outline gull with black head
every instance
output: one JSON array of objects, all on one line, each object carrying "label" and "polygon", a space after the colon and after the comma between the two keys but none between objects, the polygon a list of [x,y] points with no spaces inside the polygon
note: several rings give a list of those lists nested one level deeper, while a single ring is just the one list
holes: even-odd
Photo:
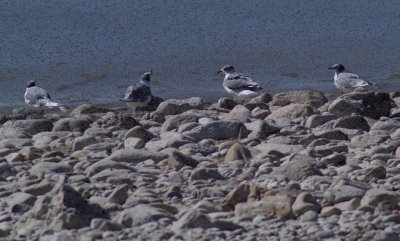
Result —
[{"label": "gull with black head", "polygon": [[332,66],[327,69],[331,69],[335,70],[334,80],[334,84],[342,93],[345,91],[352,90],[359,87],[365,87],[370,85],[372,84],[362,79],[361,80],[359,76],[353,73],[349,73],[345,72],[345,67],[341,64],[336,64]]},{"label": "gull with black head", "polygon": [[223,86],[226,92],[232,95],[235,100],[241,103],[258,95],[257,91],[263,89],[255,82],[253,80],[250,76],[238,73],[236,73],[235,68],[231,65],[225,65],[217,72],[221,73],[221,72],[225,74],[224,80],[223,82]]},{"label": "gull with black head", "polygon": [[34,107],[47,107],[52,108],[56,107],[60,108],[61,111],[65,111],[69,108],[66,106],[52,101],[50,94],[44,89],[37,86],[36,87],[36,83],[34,80],[30,80],[27,84],[26,89],[24,96],[25,103]]},{"label": "gull with black head", "polygon": [[131,107],[136,111],[137,108],[141,107],[145,107],[150,101],[152,97],[150,85],[150,81],[152,73],[152,70],[148,71],[150,72],[146,72],[141,75],[140,79],[140,83],[134,84],[129,86],[126,91],[125,97],[120,99],[120,101],[128,103],[126,104]]}]

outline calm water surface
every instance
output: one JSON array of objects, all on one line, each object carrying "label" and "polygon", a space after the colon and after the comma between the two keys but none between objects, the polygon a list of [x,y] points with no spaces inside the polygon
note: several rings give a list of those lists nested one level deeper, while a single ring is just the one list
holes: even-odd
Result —
[{"label": "calm water surface", "polygon": [[129,0],[57,1],[0,0],[0,106],[10,106],[23,105],[23,97],[26,81],[35,79],[38,85],[47,88],[54,98],[68,104],[91,103],[113,103],[124,94],[126,86],[137,81],[141,73],[154,68],[153,93],[164,98],[182,98],[197,96],[212,100],[226,95],[222,88],[222,76],[215,73],[222,65],[232,64],[241,72],[251,74],[270,94],[285,90],[302,89],[318,89],[329,92],[335,92],[332,80],[334,74],[326,68],[334,63],[342,63],[352,71],[369,81],[381,83],[383,90],[400,90],[400,53],[399,49],[400,29],[400,1],[356,0],[330,1],[310,0],[306,1],[284,0],[241,0],[179,0],[172,1],[156,0]]}]

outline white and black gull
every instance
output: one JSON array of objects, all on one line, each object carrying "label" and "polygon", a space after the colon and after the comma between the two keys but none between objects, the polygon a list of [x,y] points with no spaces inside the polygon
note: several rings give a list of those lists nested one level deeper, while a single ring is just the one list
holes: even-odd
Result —
[{"label": "white and black gull", "polygon": [[61,109],[59,110],[65,111],[69,108],[64,105],[60,104],[56,102],[52,101],[50,94],[44,89],[37,86],[34,80],[30,80],[27,84],[26,89],[24,96],[25,103],[34,107],[46,107],[53,108],[57,107]]},{"label": "white and black gull", "polygon": [[125,97],[120,99],[120,101],[125,102],[136,111],[136,108],[141,107],[145,107],[150,101],[152,97],[150,85],[150,81],[152,73],[152,69],[150,72],[146,72],[141,75],[140,79],[140,83],[134,84],[129,86],[126,91]]},{"label": "white and black gull", "polygon": [[334,83],[335,87],[342,91],[342,92],[352,90],[359,87],[365,87],[370,85],[372,84],[362,79],[361,80],[359,76],[353,73],[349,73],[345,72],[345,67],[341,64],[336,64],[328,68],[335,70],[334,81]]},{"label": "white and black gull", "polygon": [[241,103],[245,101],[258,95],[257,91],[263,89],[255,82],[253,80],[250,76],[238,73],[236,73],[234,67],[231,65],[224,65],[218,73],[224,73],[225,75],[223,83],[223,86],[226,92],[232,95],[235,100]]}]

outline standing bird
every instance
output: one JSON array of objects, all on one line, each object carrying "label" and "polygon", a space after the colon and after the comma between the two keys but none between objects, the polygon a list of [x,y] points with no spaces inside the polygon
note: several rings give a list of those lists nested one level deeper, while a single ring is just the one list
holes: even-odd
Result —
[{"label": "standing bird", "polygon": [[245,75],[238,73],[236,73],[234,67],[231,65],[224,65],[217,73],[224,73],[225,75],[223,83],[223,86],[226,92],[232,95],[235,100],[241,103],[245,101],[258,95],[257,91],[263,89],[257,84],[259,83],[254,82],[250,76]]},{"label": "standing bird", "polygon": [[368,82],[361,79],[360,79],[358,75],[351,73],[347,73],[343,71],[345,71],[345,67],[341,64],[336,64],[331,67],[327,68],[335,70],[334,80],[334,84],[342,93],[347,90],[352,90],[358,87],[363,87],[371,85],[372,84]]},{"label": "standing bird", "polygon": [[128,106],[133,107],[134,111],[139,107],[143,107],[147,105],[150,101],[152,97],[150,86],[150,81],[152,73],[151,69],[150,72],[146,72],[140,76],[140,83],[135,84],[128,87],[126,91],[125,97],[120,99],[121,100],[119,101],[126,102]]},{"label": "standing bird", "polygon": [[27,84],[26,89],[26,91],[24,95],[25,103],[34,107],[43,107],[41,106],[52,108],[56,107],[60,108],[61,111],[65,112],[68,108],[68,107],[52,101],[50,96],[48,92],[44,89],[36,86],[36,84],[34,80],[30,80]]}]

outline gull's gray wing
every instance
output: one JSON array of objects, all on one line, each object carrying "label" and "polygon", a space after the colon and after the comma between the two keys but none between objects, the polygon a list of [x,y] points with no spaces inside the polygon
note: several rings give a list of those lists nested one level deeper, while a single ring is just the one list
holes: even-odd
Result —
[{"label": "gull's gray wing", "polygon": [[51,98],[48,92],[42,88],[35,86],[28,88],[25,95],[25,102],[29,104],[37,104],[38,102],[39,101],[44,99],[51,100]]},{"label": "gull's gray wing", "polygon": [[146,101],[150,96],[151,98],[151,92],[150,87],[147,86],[143,84],[139,83],[140,84],[131,85],[127,88],[125,96],[121,101],[128,102],[142,102]]},{"label": "gull's gray wing", "polygon": [[351,73],[342,73],[338,75],[337,81],[339,84],[341,88],[347,88],[360,87],[369,85],[369,83],[359,78],[359,76],[355,74]]},{"label": "gull's gray wing", "polygon": [[242,89],[257,90],[261,89],[257,83],[253,81],[251,77],[241,74],[236,73],[238,74],[233,74],[229,76],[229,77],[225,79],[225,86],[230,89]]}]

